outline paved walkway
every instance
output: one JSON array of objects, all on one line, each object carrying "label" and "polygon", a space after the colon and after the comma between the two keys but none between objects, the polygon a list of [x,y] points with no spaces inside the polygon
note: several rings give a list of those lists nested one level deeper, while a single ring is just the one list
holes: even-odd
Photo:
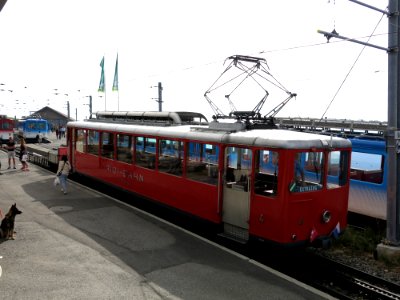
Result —
[{"label": "paved walkway", "polygon": [[14,202],[24,212],[16,217],[16,240],[0,240],[0,263],[2,270],[0,281],[0,299],[7,299],[228,299],[328,299],[325,295],[313,289],[279,275],[245,258],[232,253],[124,204],[74,183],[70,183],[68,195],[63,195],[58,187],[53,186],[54,174],[31,164],[29,173],[18,170],[3,170],[7,165],[6,153],[0,151],[0,159],[3,165],[0,181],[0,207],[4,214]]}]

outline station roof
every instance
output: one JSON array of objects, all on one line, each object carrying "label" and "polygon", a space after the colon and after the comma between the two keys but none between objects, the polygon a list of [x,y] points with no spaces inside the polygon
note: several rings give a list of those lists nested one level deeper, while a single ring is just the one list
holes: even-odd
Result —
[{"label": "station roof", "polygon": [[62,126],[66,125],[66,123],[70,121],[74,121],[74,119],[70,118],[66,115],[56,110],[55,110],[48,106],[46,106],[41,109],[33,113],[29,116],[27,116],[27,118],[35,116],[39,116],[44,119],[45,119],[50,122],[53,126],[57,126],[62,125]]},{"label": "station roof", "polygon": [[0,12],[6,3],[8,1],[6,0],[0,0]]}]

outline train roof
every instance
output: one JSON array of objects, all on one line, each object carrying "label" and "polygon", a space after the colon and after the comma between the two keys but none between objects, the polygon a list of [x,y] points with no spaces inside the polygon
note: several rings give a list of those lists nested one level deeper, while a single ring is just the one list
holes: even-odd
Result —
[{"label": "train roof", "polygon": [[46,119],[36,118],[29,118],[25,119],[21,119],[17,121],[20,122],[20,123],[28,121],[33,122],[42,122],[47,121]]},{"label": "train roof", "polygon": [[164,111],[160,112],[156,111],[100,111],[95,114],[96,118],[89,119],[93,122],[110,122],[131,124],[150,125],[160,126],[187,125],[204,125],[208,124],[208,120],[203,114],[195,112],[172,112]]},{"label": "train roof", "polygon": [[386,141],[382,138],[376,138],[360,137],[356,137],[354,138],[350,138],[352,145],[353,150],[363,152],[369,151],[382,152],[386,152]]},{"label": "train roof", "polygon": [[342,147],[347,148],[351,148],[351,142],[347,139],[316,134],[312,134],[282,129],[263,129],[238,131],[216,130],[212,130],[207,126],[195,126],[186,125],[165,127],[163,126],[147,126],[131,124],[121,124],[105,122],[77,121],[67,123],[67,127],[76,128],[82,128],[94,130],[114,131],[123,133],[138,134],[148,136],[178,138],[187,139],[213,143],[222,143],[243,145],[266,146],[276,148],[281,148],[292,149],[290,148],[305,149],[316,148],[318,149],[331,147],[336,148]]}]

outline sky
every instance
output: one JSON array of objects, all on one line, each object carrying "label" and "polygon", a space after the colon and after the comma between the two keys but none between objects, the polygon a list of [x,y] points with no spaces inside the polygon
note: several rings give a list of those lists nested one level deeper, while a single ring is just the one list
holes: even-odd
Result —
[{"label": "sky", "polygon": [[[233,55],[247,55],[265,59],[270,72],[288,91],[298,94],[282,108],[276,117],[323,118],[387,121],[387,55],[385,51],[333,38],[329,42],[317,29],[330,32],[334,29],[341,35],[384,47],[388,45],[388,19],[380,13],[346,0],[287,0],[283,1],[261,0],[204,0],[200,1],[168,0],[127,1],[123,0],[9,0],[0,13],[0,113],[19,118],[47,105],[67,115],[67,102],[70,107],[70,117],[81,120],[89,116],[89,94],[93,100],[93,111],[135,111],[158,110],[158,82],[162,82],[162,110],[167,111],[201,111],[209,120],[214,113],[203,95],[225,70],[229,63],[226,59]],[[231,99],[238,110],[251,110],[256,106],[265,90],[270,93],[260,113],[265,115],[288,96],[267,85],[257,92],[254,85],[240,86],[240,92],[233,94]],[[226,114],[230,113],[224,93],[230,93],[221,89],[221,93],[208,95],[217,107]],[[101,71],[100,62],[104,56],[106,93],[98,92]],[[117,53],[118,57],[118,91],[112,91],[112,87]],[[388,1],[369,1],[364,2],[384,10]],[[224,74],[230,76],[231,69]]]}]

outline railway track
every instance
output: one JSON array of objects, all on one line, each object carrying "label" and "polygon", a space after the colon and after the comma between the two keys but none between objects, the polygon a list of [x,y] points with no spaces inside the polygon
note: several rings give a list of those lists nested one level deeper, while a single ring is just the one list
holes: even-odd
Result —
[{"label": "railway track", "polygon": [[339,299],[375,300],[400,299],[400,285],[359,270],[349,265],[334,260],[321,255],[321,252],[308,249],[302,253],[296,253],[292,255],[282,254],[276,256],[266,255],[258,251],[258,254],[252,256],[252,258],[287,275]]},{"label": "railway track", "polygon": [[357,278],[349,278],[349,281],[359,288],[359,290],[356,294],[357,298],[359,296],[363,297],[363,299],[400,299],[400,294],[396,292],[391,292],[391,289],[385,288],[380,287],[359,279]]},{"label": "railway track", "polygon": [[325,264],[336,270],[324,280],[318,283],[321,287],[325,287],[327,292],[336,293],[342,298],[349,299],[375,299],[373,300],[382,299],[382,300],[389,299],[400,299],[400,286],[396,284],[361,271],[334,261],[327,260]]}]

